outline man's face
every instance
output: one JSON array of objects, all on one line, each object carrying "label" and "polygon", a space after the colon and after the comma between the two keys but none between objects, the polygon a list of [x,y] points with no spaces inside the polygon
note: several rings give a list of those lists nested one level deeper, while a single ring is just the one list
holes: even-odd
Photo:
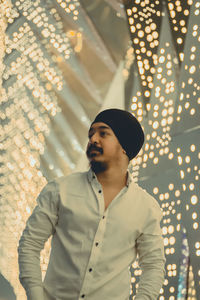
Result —
[{"label": "man's face", "polygon": [[100,171],[102,166],[102,171],[107,169],[109,165],[116,162],[116,159],[119,159],[119,156],[122,155],[122,148],[117,138],[111,128],[106,124],[102,122],[99,122],[95,123],[91,126],[88,134],[89,140],[86,153],[92,168],[95,164],[96,165],[100,166]]}]

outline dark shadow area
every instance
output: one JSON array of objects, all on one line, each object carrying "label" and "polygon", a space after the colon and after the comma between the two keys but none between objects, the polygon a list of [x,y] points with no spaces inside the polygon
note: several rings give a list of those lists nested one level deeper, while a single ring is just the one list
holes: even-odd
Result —
[{"label": "dark shadow area", "polygon": [[16,300],[16,296],[15,295],[12,287],[8,281],[0,274],[0,300]]}]

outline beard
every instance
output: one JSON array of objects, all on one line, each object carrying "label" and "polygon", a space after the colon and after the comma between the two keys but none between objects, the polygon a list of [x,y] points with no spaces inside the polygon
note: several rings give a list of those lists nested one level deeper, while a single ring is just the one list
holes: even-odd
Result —
[{"label": "beard", "polygon": [[106,169],[107,171],[107,163],[105,162],[94,161],[90,161],[90,166],[92,170],[95,174],[98,174],[104,172]]},{"label": "beard", "polygon": [[94,150],[100,153],[101,154],[103,154],[103,149],[99,147],[94,144],[91,144],[88,148],[86,152],[86,154],[88,158],[88,159],[92,159],[90,161],[90,166],[93,172],[96,174],[103,172],[106,170],[107,170],[107,163],[103,162],[99,162],[99,161],[92,160],[93,157],[94,159],[97,154],[95,153],[91,153],[92,150]]}]

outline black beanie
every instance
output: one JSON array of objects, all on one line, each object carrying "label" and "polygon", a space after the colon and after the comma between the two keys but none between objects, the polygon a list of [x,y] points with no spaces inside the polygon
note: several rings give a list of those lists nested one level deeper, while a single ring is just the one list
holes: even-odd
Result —
[{"label": "black beanie", "polygon": [[131,113],[124,110],[118,109],[108,109],[99,113],[96,117],[92,124],[99,122],[102,122],[106,124],[112,129],[123,149],[125,150],[129,160],[133,159],[139,152],[143,145],[144,141],[144,133],[139,122],[138,121]]}]

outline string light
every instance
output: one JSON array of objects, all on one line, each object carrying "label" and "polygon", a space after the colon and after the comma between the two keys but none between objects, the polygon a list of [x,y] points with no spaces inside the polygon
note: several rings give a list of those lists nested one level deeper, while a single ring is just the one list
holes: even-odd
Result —
[{"label": "string light", "polygon": [[[1,179],[2,191],[2,198],[0,210],[4,224],[1,230],[8,233],[2,237],[0,248],[2,254],[0,260],[0,268],[2,273],[11,283],[19,300],[26,299],[23,289],[18,281],[17,244],[26,221],[34,207],[37,195],[47,181],[41,170],[41,160],[40,155],[44,154],[45,143],[49,140],[49,123],[61,110],[58,104],[58,98],[63,90],[64,78],[56,63],[69,59],[72,52],[80,52],[82,48],[82,35],[76,30],[74,48],[71,47],[71,41],[74,37],[65,32],[60,15],[55,7],[47,7],[49,3],[43,5],[39,0],[32,2],[25,0],[21,0],[12,5],[7,0],[0,4],[0,42],[4,42],[0,48],[0,58],[2,58],[5,50],[6,60],[5,66],[0,65],[0,76],[3,72],[4,87],[1,91],[1,110],[0,115],[2,140],[0,146],[2,153],[0,171],[5,174]],[[70,15],[76,22],[79,14],[79,1],[68,1],[61,10]],[[42,162],[56,177],[64,174],[57,168],[56,164],[50,153],[43,156]],[[41,256],[41,265],[43,278],[47,267],[50,244],[48,240]],[[63,154],[62,159],[69,162],[66,172],[75,166]],[[74,145],[74,152],[76,152],[79,145],[72,141]],[[9,261],[12,271],[4,264]],[[8,34],[5,35],[6,22],[8,26]],[[58,1],[61,7],[66,2]]]},{"label": "string light", "polygon": [[[165,283],[160,292],[159,299],[182,299],[186,297],[187,279],[183,275],[189,271],[189,297],[196,300],[196,289],[194,279],[194,272],[199,280],[200,270],[195,264],[191,265],[184,255],[186,248],[179,248],[181,238],[184,243],[189,243],[187,236],[191,233],[194,241],[198,239],[199,229],[198,215],[199,205],[199,191],[198,182],[200,173],[198,160],[200,155],[197,139],[198,132],[192,133],[192,128],[199,126],[198,115],[200,101],[199,100],[199,56],[197,52],[199,48],[199,28],[197,19],[192,17],[198,14],[200,2],[186,1],[168,1],[167,8],[163,7],[164,17],[162,19],[164,30],[158,31],[159,44],[155,54],[151,43],[152,37],[147,35],[151,33],[146,17],[144,25],[137,17],[138,11],[144,10],[139,6],[146,7],[151,5],[145,1],[135,1],[138,7],[134,4],[128,8],[127,13],[133,39],[134,51],[137,62],[139,76],[142,88],[135,89],[130,106],[132,112],[139,119],[146,130],[146,139],[144,147],[139,154],[139,158],[132,161],[131,169],[135,181],[139,181],[143,185],[158,199],[163,213],[162,229],[167,261],[167,270]],[[193,260],[197,261],[200,254],[199,243],[190,241],[190,252],[186,255],[193,256]],[[134,271],[140,267],[132,265],[132,273],[135,278],[132,284],[132,292],[134,295],[139,279]],[[182,262],[176,260],[177,251],[183,255]],[[178,137],[185,129],[187,133],[187,143],[182,136]],[[141,52],[140,38],[147,49]],[[179,285],[174,285],[174,278],[179,279]],[[166,13],[171,20],[170,25],[166,20]],[[148,94],[149,100],[144,96],[148,86]],[[183,238],[185,230],[184,225],[187,229],[187,235]],[[141,106],[143,112],[140,116],[139,110]],[[192,16],[189,24],[189,16],[191,12]],[[190,219],[185,220],[186,213]],[[183,47],[187,42],[187,50]],[[149,69],[151,74],[145,75]],[[142,26],[144,34],[140,31]],[[147,58],[152,57],[152,62]],[[147,114],[143,114],[146,108]],[[147,85],[153,83],[152,87]],[[176,138],[172,140],[175,133]]]}]

